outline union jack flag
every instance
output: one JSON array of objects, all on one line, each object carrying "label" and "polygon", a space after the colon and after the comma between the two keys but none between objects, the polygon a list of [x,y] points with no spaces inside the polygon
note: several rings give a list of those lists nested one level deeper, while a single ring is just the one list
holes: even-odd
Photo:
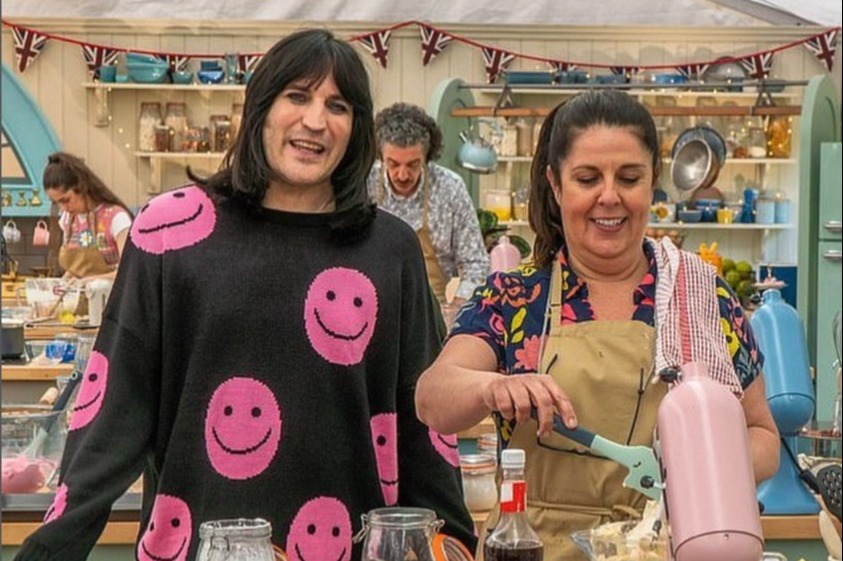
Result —
[{"label": "union jack flag", "polygon": [[187,65],[191,58],[189,55],[173,54],[166,54],[165,57],[171,71],[183,71],[186,69]]},{"label": "union jack flag", "polygon": [[254,54],[246,55],[240,54],[242,55],[238,55],[238,68],[239,72],[244,73],[248,71],[254,71],[256,66],[263,56],[262,54]]},{"label": "union jack flag", "polygon": [[23,73],[29,66],[40,54],[50,38],[33,30],[14,27],[12,28],[14,45],[15,55],[19,72]]},{"label": "union jack flag", "polygon": [[420,24],[419,29],[421,37],[421,41],[422,53],[421,52],[423,66],[427,66],[431,62],[444,50],[453,39],[453,37],[443,32],[426,25]]},{"label": "union jack flag", "polygon": [[366,50],[370,52],[383,68],[387,68],[389,46],[388,45],[391,34],[391,30],[381,30],[358,38]]},{"label": "union jack flag", "polygon": [[638,73],[640,69],[634,66],[614,66],[609,68],[613,75],[617,75],[624,76],[628,78]]},{"label": "union jack flag", "polygon": [[769,52],[759,53],[738,59],[738,61],[746,70],[750,77],[759,80],[766,79],[772,68],[774,52]]},{"label": "union jack flag", "polygon": [[498,75],[515,59],[515,55],[508,52],[495,49],[488,47],[482,47],[484,62],[488,83],[494,83]]},{"label": "union jack flag", "polygon": [[575,64],[567,62],[559,61],[547,61],[547,63],[551,68],[553,70],[557,72],[566,72],[577,69],[577,66]]},{"label": "union jack flag", "polygon": [[676,71],[689,80],[699,80],[709,67],[711,64],[703,63],[698,64],[688,64],[675,67]]},{"label": "union jack flag", "polygon": [[805,41],[804,44],[825,66],[830,73],[832,71],[836,52],[838,33],[836,29],[818,35]]},{"label": "union jack flag", "polygon": [[120,50],[102,46],[82,44],[81,47],[83,54],[90,76],[94,76],[99,67],[107,65],[111,65],[115,63]]}]

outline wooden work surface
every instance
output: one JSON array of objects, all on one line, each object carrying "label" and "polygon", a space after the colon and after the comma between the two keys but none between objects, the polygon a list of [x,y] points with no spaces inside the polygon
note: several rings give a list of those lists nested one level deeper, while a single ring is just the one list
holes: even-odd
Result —
[{"label": "wooden work surface", "polygon": [[30,340],[53,340],[58,334],[70,333],[96,336],[98,328],[77,328],[72,325],[63,324],[54,322],[48,323],[39,323],[26,325],[24,333],[25,339]]},{"label": "wooden work surface", "polygon": [[[818,518],[815,514],[809,516],[770,516],[762,517],[762,526],[765,540],[821,540],[818,523]],[[109,521],[97,544],[134,544],[137,536],[139,523],[135,521]],[[17,546],[40,526],[41,522],[22,522],[8,521],[2,523],[2,545],[11,546]],[[482,524],[488,513],[472,513],[473,518],[478,527]]]},{"label": "wooden work surface", "polygon": [[[134,544],[138,535],[139,521],[109,521],[96,544],[103,545],[113,545]],[[41,522],[11,522],[3,521],[2,526],[2,546],[18,546],[41,525]]]},{"label": "wooden work surface", "polygon": [[72,372],[73,368],[73,364],[69,363],[65,363],[54,365],[37,365],[33,364],[21,365],[4,364],[2,366],[2,381],[36,382],[53,381],[58,377],[69,376]]},{"label": "wooden work surface", "polygon": [[[817,515],[784,515],[780,516],[761,516],[763,534],[766,540],[821,540]],[[472,512],[471,516],[478,528],[485,522],[489,512]]]}]

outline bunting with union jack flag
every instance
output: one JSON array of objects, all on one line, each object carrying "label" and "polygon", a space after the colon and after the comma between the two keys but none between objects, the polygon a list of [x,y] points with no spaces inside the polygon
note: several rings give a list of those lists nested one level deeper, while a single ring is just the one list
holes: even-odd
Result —
[{"label": "bunting with union jack flag", "polygon": [[387,68],[388,58],[389,42],[391,34],[391,30],[382,30],[357,38],[363,46],[379,63],[383,68]]},{"label": "bunting with union jack flag", "polygon": [[93,77],[98,69],[102,66],[111,65],[116,63],[117,57],[122,50],[103,46],[86,44],[80,45],[87,68],[90,76]]},{"label": "bunting with union jack flag", "polygon": [[487,83],[494,83],[500,73],[507,68],[510,63],[515,59],[515,55],[506,51],[496,49],[489,47],[482,47],[482,51],[484,59],[484,64],[487,77]]},{"label": "bunting with union jack flag", "polygon": [[836,29],[825,32],[805,41],[804,44],[826,68],[831,73],[834,64],[839,30]]},{"label": "bunting with union jack flag", "polygon": [[639,72],[640,68],[636,66],[613,66],[609,68],[613,75],[625,76],[628,79]]},{"label": "bunting with union jack flag", "polygon": [[173,72],[186,71],[187,65],[191,58],[190,56],[181,54],[167,54],[165,57],[169,67]]},{"label": "bunting with union jack flag", "polygon": [[242,73],[249,72],[253,72],[256,66],[263,56],[262,54],[242,54],[238,56],[238,71]]},{"label": "bunting with union jack flag", "polygon": [[738,61],[744,68],[747,72],[748,76],[758,80],[762,80],[767,78],[772,68],[774,51],[770,51],[751,55],[738,59]]},{"label": "bunting with union jack flag", "polygon": [[45,47],[50,38],[30,29],[26,29],[18,27],[12,27],[15,55],[19,72],[24,73],[41,53]]},{"label": "bunting with union jack flag", "polygon": [[431,62],[444,50],[453,39],[452,36],[439,30],[424,24],[420,24],[419,29],[421,37],[421,54],[423,66],[427,66]]},{"label": "bunting with union jack flag", "polygon": [[708,63],[698,63],[694,64],[688,64],[677,66],[675,67],[676,71],[688,80],[700,80],[703,75],[710,66]]},{"label": "bunting with union jack flag", "polygon": [[557,61],[546,61],[548,65],[553,71],[558,72],[566,72],[571,71],[577,69],[577,65],[572,63],[561,61]]}]

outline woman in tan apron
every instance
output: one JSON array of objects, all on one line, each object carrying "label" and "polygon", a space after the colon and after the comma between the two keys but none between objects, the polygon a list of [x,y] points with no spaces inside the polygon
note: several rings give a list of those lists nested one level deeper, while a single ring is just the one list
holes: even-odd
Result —
[{"label": "woman in tan apron", "polygon": [[[682,365],[682,339],[678,334],[680,317],[695,331],[690,356],[705,356],[712,376],[741,395],[753,450],[755,474],[759,481],[774,474],[778,456],[778,436],[767,406],[755,342],[737,304],[696,256],[678,251],[669,243],[643,245],[651,195],[658,173],[658,139],[651,116],[641,104],[621,92],[601,91],[582,94],[553,110],[544,123],[532,172],[531,224],[536,234],[534,266],[512,274],[493,274],[462,311],[442,353],[417,383],[416,401],[419,417],[435,430],[446,434],[469,428],[495,411],[501,446],[525,448],[529,519],[545,543],[545,561],[585,560],[569,539],[570,533],[640,513],[646,497],[621,485],[627,470],[550,431],[552,414],[558,412],[570,428],[579,424],[605,438],[622,444],[651,445],[658,406],[668,388],[654,376],[665,365]],[[677,311],[675,293],[688,294],[689,311]],[[727,330],[735,338],[734,353],[726,343]],[[539,424],[529,417],[535,408]]]},{"label": "woman in tan apron", "polygon": [[50,156],[43,175],[43,185],[48,196],[60,211],[59,222],[63,234],[58,252],[58,262],[68,278],[88,280],[96,278],[113,279],[128,233],[131,222],[131,214],[124,203],[109,190],[102,181],[81,159],[66,153],[55,153]]}]

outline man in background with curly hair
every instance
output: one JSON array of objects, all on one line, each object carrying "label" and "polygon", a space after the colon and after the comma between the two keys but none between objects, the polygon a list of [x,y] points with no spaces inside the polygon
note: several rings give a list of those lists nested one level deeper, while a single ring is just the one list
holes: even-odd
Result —
[{"label": "man in background with curly hair", "polygon": [[448,310],[456,311],[488,274],[489,262],[475,210],[464,182],[456,173],[434,162],[439,156],[442,148],[442,133],[434,119],[418,106],[399,102],[384,109],[377,115],[375,123],[380,160],[373,166],[368,178],[369,194],[381,208],[399,217],[415,229],[424,253],[430,285],[441,304],[446,305],[445,287],[451,279],[458,276],[460,281]]}]

